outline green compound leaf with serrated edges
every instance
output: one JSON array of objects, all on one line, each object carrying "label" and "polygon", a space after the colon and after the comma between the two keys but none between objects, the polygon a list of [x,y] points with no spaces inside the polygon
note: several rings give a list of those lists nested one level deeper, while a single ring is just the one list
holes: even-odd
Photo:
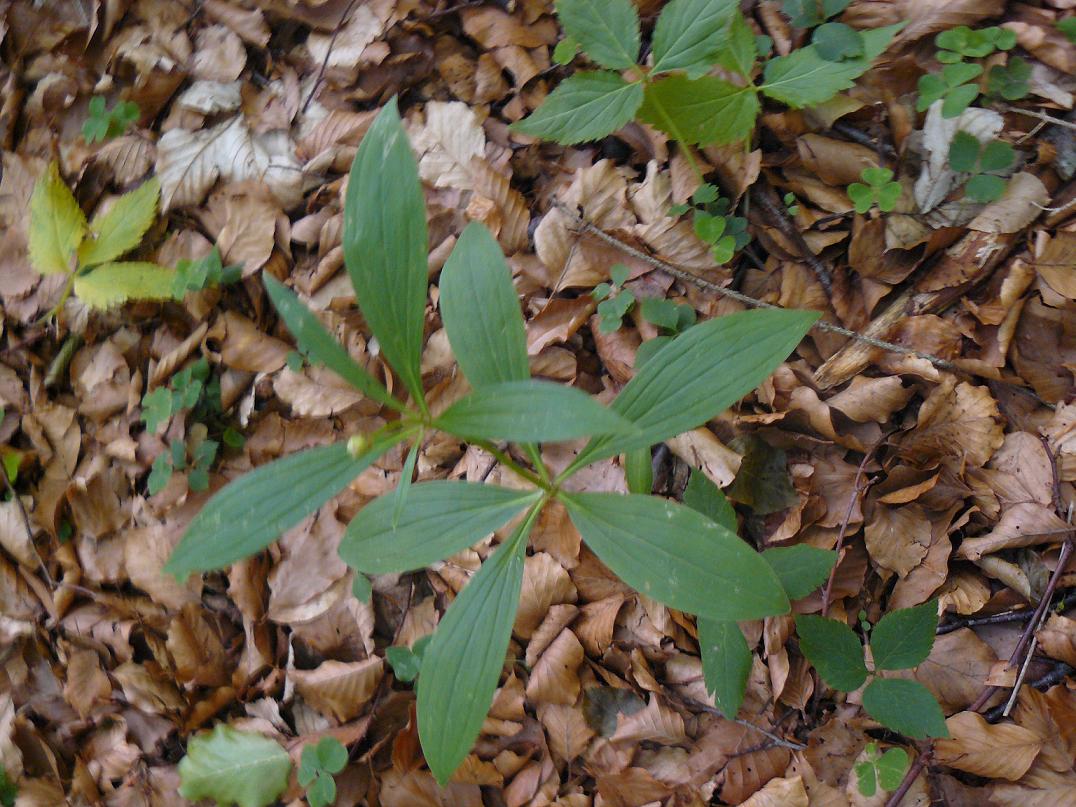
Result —
[{"label": "green compound leaf with serrated edges", "polygon": [[612,70],[625,70],[635,65],[640,45],[640,29],[638,15],[631,0],[557,0],[555,6],[558,18],[566,33],[577,41],[588,57],[597,64]]},{"label": "green compound leaf with serrated edges", "polygon": [[73,270],[72,257],[83,239],[87,229],[85,217],[73,195],[61,177],[56,163],[50,163],[44,174],[36,181],[30,200],[30,211],[28,241],[28,251],[31,265],[35,271],[41,274],[67,273]]},{"label": "green compound leaf with serrated edges", "polygon": [[937,600],[931,600],[918,606],[893,611],[885,615],[871,631],[870,644],[876,669],[897,670],[915,667],[928,657],[934,642],[937,625]]},{"label": "green compound leaf with serrated edges", "polygon": [[658,80],[647,86],[639,113],[640,119],[653,125],[680,141],[692,144],[726,144],[743,140],[752,133],[759,108],[757,93],[753,86],[740,87],[713,76],[705,76],[694,79],[681,75],[672,75]]},{"label": "green compound leaf with serrated edges", "polygon": [[662,10],[654,29],[652,41],[653,65],[652,72],[656,74],[671,70],[707,67],[715,62],[726,41],[730,22],[738,9],[737,0],[671,0]]},{"label": "green compound leaf with serrated edges", "polygon": [[613,133],[633,119],[643,100],[643,86],[639,83],[629,83],[614,72],[579,72],[562,82],[530,116],[513,124],[510,128],[520,133],[569,145],[599,139]]},{"label": "green compound leaf with serrated edges", "polygon": [[929,690],[917,681],[901,679],[874,679],[863,692],[863,706],[870,716],[888,728],[912,739],[941,738],[949,736],[943,713],[938,703]]},{"label": "green compound leaf with serrated edges", "polygon": [[78,250],[80,265],[86,267],[102,264],[115,259],[137,246],[156,217],[161,185],[156,177],[152,177],[136,189],[122,196],[103,214],[95,216],[89,226],[92,236],[83,241]]},{"label": "green compound leaf with serrated edges", "polygon": [[827,685],[840,691],[852,691],[859,688],[866,679],[868,673],[863,660],[863,648],[855,633],[845,623],[816,615],[802,615],[794,617],[800,642],[800,649],[816,669]]},{"label": "green compound leaf with serrated edges", "polygon": [[178,766],[180,781],[179,794],[194,803],[202,799],[212,799],[221,807],[234,804],[240,807],[265,807],[275,802],[287,786],[292,764],[289,755],[279,744],[259,734],[241,731],[225,724],[218,724],[211,733],[194,736],[188,744],[187,753]]},{"label": "green compound leaf with serrated edges", "polygon": [[704,680],[708,691],[714,696],[715,704],[726,718],[733,719],[738,712],[743,700],[752,663],[752,656],[738,624],[733,621],[721,621],[700,617],[697,622],[698,635]]}]

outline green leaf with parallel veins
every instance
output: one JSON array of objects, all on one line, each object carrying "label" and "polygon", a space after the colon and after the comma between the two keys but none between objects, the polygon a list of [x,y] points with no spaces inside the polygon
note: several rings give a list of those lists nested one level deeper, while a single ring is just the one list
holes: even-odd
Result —
[{"label": "green leaf with parallel veins", "polygon": [[805,597],[825,583],[836,561],[836,554],[832,551],[801,544],[796,546],[771,548],[762,552],[762,556],[778,576],[786,593],[790,600],[796,600]]},{"label": "green leaf with parallel veins", "polygon": [[363,138],[352,165],[347,188],[342,239],[345,262],[362,312],[385,356],[416,401],[424,401],[420,367],[427,291],[427,257],[428,241],[424,197],[415,160],[393,99],[383,108]]},{"label": "green leaf with parallel veins", "polygon": [[445,329],[460,367],[473,387],[478,388],[491,383],[527,380],[530,376],[524,323],[517,294],[511,280],[511,271],[498,244],[485,226],[473,221],[462,232],[440,275],[440,308]]},{"label": "green leaf with parallel veins", "polygon": [[752,663],[751,652],[738,625],[733,621],[721,621],[700,617],[696,620],[704,680],[708,691],[714,696],[715,704],[728,719],[734,719],[742,704]]},{"label": "green leaf with parallel veins", "polygon": [[671,0],[662,10],[654,29],[652,41],[653,65],[652,74],[679,69],[690,70],[699,66],[708,67],[715,62],[726,39],[729,24],[738,7],[736,0]]},{"label": "green leaf with parallel veins", "polygon": [[653,468],[651,451],[650,447],[642,447],[626,454],[625,470],[629,491],[633,493],[646,495],[651,493],[653,488]]},{"label": "green leaf with parallel veins", "polygon": [[[820,314],[812,311],[766,309],[738,313],[714,319],[692,326],[659,350],[660,361],[651,361],[642,366],[609,407],[639,428],[638,436],[618,436],[600,437],[590,443],[572,464],[574,468],[645,445],[653,445],[696,427],[717,415],[756,387],[790,354]],[[670,389],[679,390],[675,400],[667,394]]]},{"label": "green leaf with parallel veins", "polygon": [[262,466],[232,481],[215,495],[191,521],[180,543],[173,551],[164,571],[182,579],[192,572],[221,568],[264,549],[281,534],[326,503],[393,445],[406,437],[407,433],[397,433],[376,439],[357,459],[350,454],[346,442],[304,450]]},{"label": "green leaf with parallel veins", "polygon": [[136,189],[122,196],[103,214],[95,216],[88,226],[93,236],[83,241],[78,250],[80,265],[87,267],[112,261],[137,246],[156,217],[161,185],[156,177],[152,177]]},{"label": "green leaf with parallel veins", "polygon": [[324,365],[369,398],[398,410],[403,408],[376,379],[354,361],[347,352],[327,330],[321,322],[299,299],[293,292],[266,272],[263,281],[272,303],[294,337],[299,348],[311,358]]},{"label": "green leaf with parallel veins", "polygon": [[742,140],[752,133],[759,108],[757,93],[753,86],[739,87],[716,77],[708,76],[692,79],[682,75],[672,75],[657,80],[646,87],[643,103],[639,110],[639,118],[651,124],[680,141],[692,144],[726,144]]},{"label": "green leaf with parallel veins", "polygon": [[928,689],[916,681],[900,679],[874,679],[864,691],[862,700],[865,710],[876,720],[888,728],[912,739],[944,738],[949,736],[943,713],[937,701]]},{"label": "green leaf with parallel veins", "polygon": [[868,672],[863,660],[863,648],[856,634],[843,622],[815,615],[799,615],[794,618],[800,641],[800,649],[815,668],[828,686],[841,691],[852,691],[858,689],[866,679]]},{"label": "green leaf with parallel veins", "polygon": [[99,265],[87,274],[81,274],[76,277],[73,286],[74,292],[82,302],[96,309],[105,309],[133,300],[172,300],[174,276],[173,270],[146,262],[116,262]]},{"label": "green leaf with parallel veins", "polygon": [[938,621],[936,600],[931,600],[918,606],[893,611],[885,615],[871,631],[870,644],[876,669],[895,670],[915,667],[927,658],[933,646]]},{"label": "green leaf with parallel veins", "polygon": [[277,743],[259,734],[241,731],[225,724],[218,724],[211,733],[194,736],[188,744],[187,753],[178,766],[180,781],[179,794],[194,803],[202,799],[212,799],[222,807],[234,804],[244,807],[265,807],[275,802],[287,786],[292,766],[289,754]]},{"label": "green leaf with parallel veins", "polygon": [[702,472],[697,469],[691,469],[689,480],[683,496],[683,504],[701,513],[709,519],[733,533],[737,531],[737,520],[735,510],[719,487]]},{"label": "green leaf with parallel veins", "polygon": [[572,521],[592,551],[618,576],[644,594],[677,609],[719,620],[744,620],[788,612],[789,605],[777,577],[761,557],[734,534],[690,508],[657,497],[603,493],[562,493],[560,497],[565,502]]},{"label": "green leaf with parallel veins", "polygon": [[467,548],[502,526],[523,509],[540,498],[541,491],[509,489],[497,486],[457,481],[433,481],[412,484],[408,497],[408,504],[393,527],[393,496],[381,496],[362,509],[349,524],[339,549],[340,556],[350,567],[372,574],[407,571],[425,567]]},{"label": "green leaf with parallel veins", "polygon": [[763,93],[795,109],[817,105],[829,100],[840,92],[851,88],[855,80],[869,69],[874,59],[883,52],[905,23],[862,31],[863,56],[839,62],[827,61],[820,56],[815,46],[800,48],[785,56],[769,60],[764,71],[765,82],[760,88]]},{"label": "green leaf with parallel veins", "polygon": [[518,606],[528,535],[537,513],[536,507],[508,540],[504,542],[482,566],[446,611],[424,653],[417,689],[419,735],[424,756],[434,776],[443,786],[471,750],[490,707],[503,665]]},{"label": "green leaf with parallel veins", "polygon": [[643,101],[643,86],[639,83],[628,83],[617,74],[609,72],[578,72],[561,83],[530,116],[511,125],[512,130],[528,135],[558,142],[564,145],[599,139],[614,132],[632,120]]},{"label": "green leaf with parallel veins", "polygon": [[599,65],[614,70],[625,70],[635,65],[640,45],[640,31],[638,15],[632,0],[557,0],[555,7],[559,21],[567,34],[577,41],[588,57]]},{"label": "green leaf with parallel veins", "polygon": [[71,259],[84,237],[87,227],[85,217],[75,198],[60,176],[57,164],[53,161],[35,184],[30,200],[30,212],[28,238],[28,251],[31,264],[34,270],[41,274],[69,273],[74,268]]},{"label": "green leaf with parallel veins", "polygon": [[597,434],[630,434],[636,431],[631,423],[581,390],[546,381],[528,380],[485,385],[453,404],[433,422],[435,427],[459,436],[475,439],[506,440],[514,442],[550,442],[570,440]]}]

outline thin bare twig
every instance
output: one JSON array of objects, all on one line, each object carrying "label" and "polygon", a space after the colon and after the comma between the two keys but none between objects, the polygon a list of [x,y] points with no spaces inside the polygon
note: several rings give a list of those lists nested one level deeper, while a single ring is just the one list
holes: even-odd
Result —
[{"label": "thin bare twig", "polygon": [[1076,123],[1071,122],[1063,119],[1054,117],[1038,111],[1025,109],[1009,105],[1002,105],[1005,111],[1014,113],[1037,119],[1046,123],[1076,130]]},{"label": "thin bare twig", "polygon": [[[749,296],[730,288],[724,287],[698,276],[687,270],[643,252],[607,233],[583,218],[568,206],[558,200],[554,200],[553,205],[572,220],[577,230],[588,233],[610,245],[678,279],[692,284],[701,289],[730,298],[752,307],[783,310],[781,307]],[[960,370],[953,363],[935,356],[894,343],[866,336],[846,328],[819,320],[812,327],[819,330],[840,335],[882,350],[923,359],[939,369],[950,371]]]},{"label": "thin bare twig", "polygon": [[828,298],[832,298],[832,275],[828,266],[814,254],[798,229],[791,220],[787,212],[777,198],[776,193],[770,185],[764,181],[758,181],[751,188],[750,198],[755,201],[771,221],[794,246],[800,252],[800,256],[809,266],[825,292]]},{"label": "thin bare twig", "polygon": [[333,32],[328,45],[325,56],[320,66],[314,82],[301,110],[302,114],[306,112],[321,83],[330,57],[341,29],[348,18],[357,0],[349,0]]},{"label": "thin bare twig", "polygon": [[861,486],[861,482],[866,466],[880,442],[866,451],[857,469],[854,481],[852,493],[849,497],[849,503],[840,526],[835,548],[836,560],[830,571],[827,581],[822,590],[822,602],[821,615],[826,617],[830,603],[831,592],[840,558],[844,540],[852,513],[861,496],[869,486]]},{"label": "thin bare twig", "polygon": [[[1034,609],[1025,608],[1017,611],[1008,611],[984,617],[977,617],[959,618],[938,626],[936,630],[936,635],[942,635],[953,632],[962,628],[996,624],[1003,624],[1028,621],[1034,614]],[[1050,607],[1052,611],[1065,612],[1076,605],[1076,591],[1069,594]],[[1064,534],[1072,531],[1065,529]]]}]

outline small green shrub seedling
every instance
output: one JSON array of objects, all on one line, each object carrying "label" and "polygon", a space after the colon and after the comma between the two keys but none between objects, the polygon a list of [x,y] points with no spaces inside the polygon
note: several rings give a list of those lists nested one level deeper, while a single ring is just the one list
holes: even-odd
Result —
[{"label": "small green shrub seedling", "polygon": [[999,140],[994,140],[984,145],[973,135],[963,131],[956,133],[950,145],[949,164],[952,170],[970,175],[965,188],[966,197],[972,201],[984,203],[994,201],[1002,196],[1007,184],[1006,180],[997,174],[1010,170],[1016,159],[1015,151],[1010,145]]},{"label": "small green shrub seedling", "polygon": [[68,280],[59,302],[52,312],[58,311],[73,291],[81,301],[93,308],[105,309],[132,299],[164,300],[172,297],[173,271],[155,264],[141,261],[122,262],[115,260],[137,247],[156,217],[160,188],[158,180],[154,176],[134,190],[122,196],[107,210],[88,223],[75,198],[60,176],[57,165],[53,162],[36,183],[30,200],[29,255],[32,267],[40,274],[68,274]]},{"label": "small green shrub seedling", "polygon": [[[620,455],[640,457],[656,444],[703,424],[758,386],[791,352],[818,317],[817,312],[775,309],[742,312],[696,324],[669,341],[622,389],[608,408],[580,390],[530,378],[523,318],[507,262],[490,232],[478,222],[465,228],[439,275],[439,312],[453,352],[473,391],[434,417],[426,400],[420,367],[428,293],[426,213],[417,167],[394,100],[380,112],[362,141],[351,169],[344,212],[343,246],[346,265],[364,318],[410,400],[402,402],[353,360],[294,294],[267,274],[263,278],[268,295],[301,349],[394,413],[384,428],[279,459],[229,483],[196,515],[164,568],[179,579],[197,571],[221,568],[260,550],[332,498],[393,445],[412,443],[398,490],[366,505],[348,525],[339,552],[357,576],[424,569],[508,526],[507,533],[447,609],[424,652],[417,680],[418,733],[427,763],[439,782],[446,782],[471,749],[487,713],[504,665],[520,594],[529,533],[546,504],[560,502],[592,551],[627,584],[678,610],[725,623],[789,612],[789,601],[779,573],[732,531],[692,508],[656,496],[568,491],[564,481],[589,464]],[[515,487],[451,480],[412,482],[409,471],[423,435],[437,429],[486,451],[522,481]],[[568,467],[556,474],[543,462],[540,444],[590,438]],[[579,38],[591,55],[618,65],[616,52]],[[517,443],[523,463],[501,446]],[[601,18],[616,26],[616,5]],[[369,586],[357,582],[356,591],[368,597]]]},{"label": "small green shrub seedling", "polygon": [[992,67],[987,76],[987,87],[990,94],[1009,101],[1019,100],[1027,96],[1030,90],[1031,65],[1025,60],[1017,56],[1012,56],[1005,65],[996,65]]},{"label": "small green shrub seedling", "polygon": [[413,682],[418,675],[425,650],[433,636],[427,635],[416,640],[410,648],[403,646],[391,646],[386,649],[386,657],[397,679],[404,682]]},{"label": "small green shrub seedling", "polygon": [[3,807],[14,807],[18,793],[18,789],[15,783],[9,777],[5,768],[0,765],[0,804]]},{"label": "small green shrub seedling", "polygon": [[964,26],[958,26],[938,33],[934,41],[939,50],[935,56],[941,63],[950,64],[961,62],[966,58],[984,58],[998,50],[1007,51],[1015,47],[1017,40],[1015,32],[995,26],[977,30]]},{"label": "small green shrub seedling", "polygon": [[895,791],[899,786],[910,764],[907,752],[901,748],[890,748],[880,755],[876,743],[867,743],[865,750],[866,759],[854,765],[859,793],[868,798],[873,797],[879,788],[885,792]]},{"label": "small green shrub seedling", "polygon": [[106,110],[106,102],[103,97],[95,96],[90,100],[88,108],[88,116],[82,127],[83,136],[87,143],[93,143],[117,137],[125,133],[129,127],[137,121],[141,113],[137,104],[129,101],[118,101],[111,110]]},{"label": "small green shrub seedling", "polygon": [[[915,680],[879,677],[879,672],[914,668],[927,658],[933,645],[937,623],[937,602],[932,600],[918,606],[893,611],[884,616],[870,632],[869,639],[876,674],[861,695],[864,708],[878,722],[910,738],[947,737],[948,733],[941,708],[929,690]],[[801,650],[827,685],[837,690],[849,692],[860,688],[871,674],[864,663],[864,648],[856,634],[845,622],[814,615],[798,615],[795,619]]]},{"label": "small green shrub seedling", "polygon": [[347,749],[336,739],[330,736],[325,736],[316,745],[310,744],[303,747],[297,779],[300,786],[306,788],[306,797],[310,807],[328,807],[333,804],[336,798],[336,784],[333,777],[346,767],[348,759]]},{"label": "small green shrub seedling", "polygon": [[861,174],[862,183],[853,183],[847,187],[847,193],[853,203],[855,211],[861,215],[867,213],[873,205],[877,205],[880,211],[887,212],[894,210],[902,191],[900,183],[893,180],[893,171],[883,167],[864,168]]},{"label": "small green shrub seedling", "polygon": [[622,264],[615,264],[610,271],[611,283],[601,283],[593,289],[592,296],[598,301],[597,310],[600,319],[599,324],[599,330],[603,333],[613,333],[621,327],[623,317],[627,315],[634,305],[636,301],[634,294],[630,290],[623,287],[629,276],[630,270]]},{"label": "small green shrub seedling", "polygon": [[731,208],[731,201],[720,196],[719,190],[714,184],[704,183],[695,190],[689,204],[673,205],[668,213],[673,216],[679,216],[692,210],[692,223],[696,235],[711,246],[713,258],[717,264],[724,264],[731,260],[736,251],[746,246],[750,239],[747,229],[748,219],[730,214]]},{"label": "small green shrub seedling", "polygon": [[242,277],[242,267],[238,265],[224,266],[218,247],[214,246],[206,256],[195,260],[181,259],[176,266],[172,293],[176,300],[182,300],[186,293],[201,291],[208,288],[233,284]]},{"label": "small green shrub seedling", "polygon": [[971,82],[982,74],[983,69],[980,65],[960,62],[946,65],[939,74],[929,73],[919,78],[916,109],[921,112],[926,110],[936,101],[943,100],[942,115],[946,118],[958,117],[975,101],[979,94],[979,85]]},{"label": "small green shrub seedling", "polygon": [[[738,0],[672,0],[664,6],[653,30],[650,64],[639,64],[641,37],[639,17],[632,0],[556,0],[556,12],[566,35],[554,55],[559,64],[572,59],[579,48],[599,69],[580,71],[563,81],[530,116],[512,125],[515,131],[568,145],[605,137],[635,118],[654,126],[684,145],[728,144],[751,136],[760,107],[760,94],[796,109],[819,104],[852,87],[854,82],[886,48],[903,24],[859,32],[839,23],[828,23],[817,30],[815,43],[783,56],[764,61],[761,85],[754,82],[758,59],[766,52],[739,10]],[[847,7],[846,0],[788,0],[783,7],[797,26],[812,27]],[[706,73],[718,64],[737,79],[733,82]]]}]

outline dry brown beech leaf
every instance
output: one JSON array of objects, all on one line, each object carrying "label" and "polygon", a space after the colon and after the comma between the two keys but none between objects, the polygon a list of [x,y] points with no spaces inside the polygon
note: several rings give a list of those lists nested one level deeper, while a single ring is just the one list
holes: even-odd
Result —
[{"label": "dry brown beech leaf", "polygon": [[968,627],[950,633],[937,636],[928,658],[917,667],[914,677],[931,691],[945,712],[949,713],[967,708],[978,696],[997,658],[993,650]]},{"label": "dry brown beech leaf", "polygon": [[762,788],[741,804],[740,807],[807,807],[812,803],[808,797],[802,777],[773,778]]},{"label": "dry brown beech leaf", "polygon": [[519,605],[514,626],[514,633],[521,638],[528,639],[545,617],[551,605],[576,601],[577,592],[566,569],[551,555],[539,551],[526,559]]},{"label": "dry brown beech leaf", "polygon": [[559,759],[570,762],[582,754],[595,734],[587,723],[580,707],[564,704],[543,704],[538,707],[538,717],[544,728],[552,752]]},{"label": "dry brown beech leaf", "polygon": [[578,669],[584,658],[583,648],[579,641],[571,630],[565,628],[538,660],[531,672],[526,689],[527,700],[532,704],[549,703],[574,704],[580,692],[580,684]]},{"label": "dry brown beech leaf", "polygon": [[1057,515],[1053,508],[1028,502],[1017,504],[1003,512],[1000,520],[991,532],[984,535],[964,540],[956,553],[957,557],[976,561],[986,555],[1005,549],[1057,542],[1067,526]]},{"label": "dry brown beech leaf", "polygon": [[633,743],[647,741],[668,745],[676,745],[685,741],[687,737],[683,719],[680,714],[664,704],[658,694],[651,694],[649,702],[645,708],[629,715],[619,714],[617,721],[617,728],[612,737],[613,742]]},{"label": "dry brown beech leaf", "polygon": [[927,554],[931,541],[931,523],[921,505],[913,503],[895,507],[875,506],[865,524],[864,532],[866,548],[872,559],[880,566],[904,577],[922,561]]},{"label": "dry brown beech leaf", "polygon": [[1050,657],[1076,667],[1076,621],[1060,614],[1052,614],[1045,624],[1036,634],[1042,652]]},{"label": "dry brown beech leaf", "polygon": [[374,656],[363,661],[347,663],[332,660],[326,661],[313,670],[288,670],[288,677],[294,684],[297,692],[311,706],[324,714],[330,715],[340,722],[345,722],[357,716],[372,696],[383,673],[383,659]]},{"label": "dry brown beech leaf", "polygon": [[1034,732],[1013,723],[990,724],[978,713],[965,711],[948,718],[946,722],[950,737],[934,740],[934,759],[941,764],[981,776],[1016,781],[1024,775],[1042,748],[1043,742]]}]

